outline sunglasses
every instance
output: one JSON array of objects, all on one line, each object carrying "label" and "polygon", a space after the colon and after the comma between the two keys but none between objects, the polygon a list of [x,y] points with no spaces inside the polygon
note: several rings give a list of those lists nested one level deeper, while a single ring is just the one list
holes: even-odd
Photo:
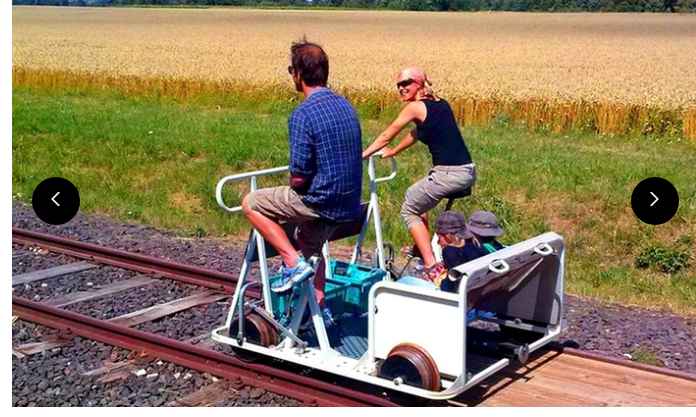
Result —
[{"label": "sunglasses", "polygon": [[397,89],[405,88],[406,87],[413,83],[415,81],[412,79],[408,79],[397,82],[396,85]]}]

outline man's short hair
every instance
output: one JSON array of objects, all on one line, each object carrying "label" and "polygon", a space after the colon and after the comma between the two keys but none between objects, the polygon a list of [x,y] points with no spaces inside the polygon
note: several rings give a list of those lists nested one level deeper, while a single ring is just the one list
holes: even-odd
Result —
[{"label": "man's short hair", "polygon": [[300,40],[292,43],[291,48],[291,60],[293,68],[308,87],[326,86],[328,81],[329,69],[328,57],[320,45],[307,41],[304,37]]}]

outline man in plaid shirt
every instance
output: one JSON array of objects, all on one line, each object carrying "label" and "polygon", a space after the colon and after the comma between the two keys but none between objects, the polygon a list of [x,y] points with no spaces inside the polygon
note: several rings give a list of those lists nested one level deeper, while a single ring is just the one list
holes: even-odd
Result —
[{"label": "man in plaid shirt", "polygon": [[[245,215],[258,232],[277,250],[283,260],[282,279],[271,288],[275,292],[285,292],[310,276],[314,271],[304,258],[320,254],[322,245],[340,223],[356,221],[361,213],[362,157],[361,131],[357,113],[347,100],[326,87],[328,78],[328,58],[320,46],[304,39],[291,45],[291,64],[288,69],[297,90],[303,93],[305,99],[293,112],[289,120],[290,168],[290,185],[258,190],[247,195],[242,203]],[[298,254],[280,225],[280,221],[298,224],[297,239],[303,255]],[[319,305],[323,305],[323,274],[317,274],[315,281]],[[325,325],[332,325],[330,314],[325,310]]]}]

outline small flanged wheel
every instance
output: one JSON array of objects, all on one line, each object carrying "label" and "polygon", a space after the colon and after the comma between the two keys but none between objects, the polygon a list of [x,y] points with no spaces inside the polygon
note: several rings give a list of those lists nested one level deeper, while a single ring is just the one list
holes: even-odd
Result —
[{"label": "small flanged wheel", "polygon": [[[266,347],[278,344],[278,335],[274,327],[258,314],[254,313],[250,313],[246,315],[244,322],[244,329],[245,343],[250,343]],[[254,352],[234,346],[233,350],[236,356],[241,360],[249,362],[257,360],[260,356]],[[239,327],[238,320],[234,320],[229,331],[229,336],[236,339]]]},{"label": "small flanged wheel", "polygon": [[432,391],[438,391],[440,388],[440,374],[435,362],[425,349],[415,344],[404,343],[396,346],[390,351],[387,357],[381,364],[378,375],[383,378],[391,380],[399,384],[404,384],[421,388]]},{"label": "small flanged wheel", "polygon": [[530,352],[529,349],[529,345],[527,344],[523,344],[525,345],[522,345],[516,349],[517,360],[522,364],[526,364],[529,359]]}]

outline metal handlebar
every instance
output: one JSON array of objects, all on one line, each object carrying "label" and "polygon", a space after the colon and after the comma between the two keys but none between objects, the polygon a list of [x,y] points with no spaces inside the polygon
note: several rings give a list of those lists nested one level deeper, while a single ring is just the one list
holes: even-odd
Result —
[{"label": "metal handlebar", "polygon": [[[230,182],[240,181],[246,179],[250,179],[251,187],[250,191],[256,191],[256,180],[258,177],[276,174],[288,171],[290,166],[284,166],[267,169],[231,175],[224,177],[217,182],[215,193],[216,201],[221,208],[231,213],[242,211],[241,205],[232,207],[227,206],[223,200],[222,191],[225,185]],[[375,184],[391,180],[396,177],[397,164],[395,158],[389,158],[391,163],[391,171],[388,176],[376,178],[376,174],[374,158],[379,155],[375,154],[370,157],[368,163],[368,174],[371,182]]]},{"label": "metal handlebar", "polygon": [[368,163],[368,173],[369,177],[372,182],[377,183],[385,182],[391,180],[395,178],[397,173],[397,166],[395,158],[389,158],[391,165],[391,170],[388,176],[376,178],[375,164],[374,159],[378,156],[382,154],[377,153],[370,156]]},{"label": "metal handlebar", "polygon": [[223,188],[226,183],[240,181],[246,179],[250,179],[251,187],[251,192],[256,190],[256,177],[271,175],[281,173],[289,170],[289,166],[282,166],[284,167],[279,167],[226,176],[217,182],[215,194],[218,205],[229,212],[237,212],[242,210],[241,206],[230,207],[226,205],[223,199],[222,192]]}]

